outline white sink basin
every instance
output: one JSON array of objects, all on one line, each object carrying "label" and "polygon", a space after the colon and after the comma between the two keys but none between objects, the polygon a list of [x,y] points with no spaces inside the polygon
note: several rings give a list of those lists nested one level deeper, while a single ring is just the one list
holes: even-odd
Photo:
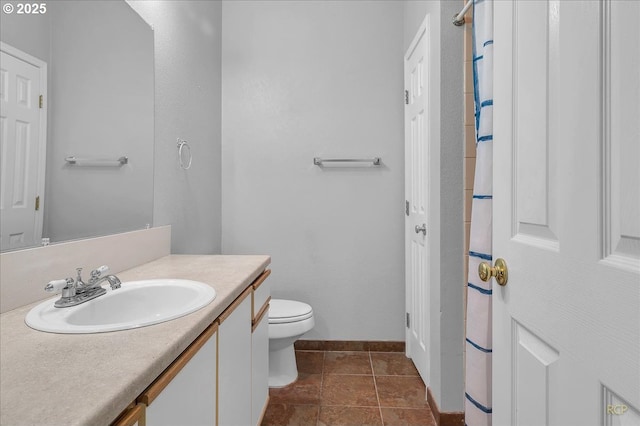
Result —
[{"label": "white sink basin", "polygon": [[191,313],[205,306],[215,299],[216,291],[208,285],[196,281],[173,279],[156,279],[150,280],[124,282],[120,289],[112,290],[108,289],[105,295],[76,306],[65,308],[54,308],[54,302],[59,298],[49,299],[30,310],[25,319],[26,325],[40,331],[69,334],[108,332],[142,327],[168,321]]}]

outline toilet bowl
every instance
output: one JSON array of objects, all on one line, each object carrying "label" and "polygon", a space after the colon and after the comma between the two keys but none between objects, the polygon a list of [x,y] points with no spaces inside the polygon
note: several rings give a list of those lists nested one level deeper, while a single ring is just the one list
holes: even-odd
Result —
[{"label": "toilet bowl", "polygon": [[304,334],[312,329],[314,325],[313,311],[310,305],[298,301],[278,299],[271,299],[270,303],[268,332],[269,336],[269,387],[283,387],[293,382],[297,379],[298,374],[294,348],[294,342]]}]

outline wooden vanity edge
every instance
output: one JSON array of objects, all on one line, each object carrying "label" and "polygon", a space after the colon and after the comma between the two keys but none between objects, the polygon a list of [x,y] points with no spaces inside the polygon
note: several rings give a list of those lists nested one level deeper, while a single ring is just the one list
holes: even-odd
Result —
[{"label": "wooden vanity edge", "polygon": [[258,326],[269,309],[269,305],[271,300],[271,296],[269,296],[264,304],[261,308],[257,315],[252,320],[252,334]]},{"label": "wooden vanity edge", "polygon": [[251,295],[254,290],[254,286],[256,283],[260,284],[270,275],[271,271],[270,269],[266,269],[224,310],[220,315],[217,320],[220,324],[226,320],[233,312],[244,300],[247,297]]},{"label": "wooden vanity edge", "polygon": [[271,273],[271,269],[265,269],[254,281],[251,285],[251,287],[255,290],[262,284]]},{"label": "wooden vanity edge", "polygon": [[146,422],[146,416],[145,405],[141,403],[136,404],[132,402],[127,408],[110,426],[144,426]]}]

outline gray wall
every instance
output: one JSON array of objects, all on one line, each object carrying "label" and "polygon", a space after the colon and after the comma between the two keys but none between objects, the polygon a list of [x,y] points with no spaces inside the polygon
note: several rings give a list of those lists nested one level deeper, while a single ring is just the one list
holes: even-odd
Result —
[{"label": "gray wall", "polygon": [[[172,253],[220,254],[221,228],[221,2],[217,1],[128,1],[154,28],[156,77],[155,108],[154,226],[172,224]],[[176,138],[186,139],[191,147],[193,161],[191,169],[185,171],[178,166]]]},{"label": "gray wall", "polygon": [[[49,63],[50,61],[51,14],[30,15],[13,13],[13,14],[0,13],[0,39],[4,42],[42,60]],[[13,2],[1,1],[0,6],[4,6],[7,2],[13,4]]]},{"label": "gray wall", "polygon": [[[403,62],[403,29],[402,2],[392,1],[358,1],[340,2],[308,1],[264,1],[242,2],[223,2],[223,254],[264,253],[273,257],[273,296],[304,300],[313,306],[317,326],[304,337],[309,339],[404,340],[404,251]],[[383,167],[321,168],[312,164],[313,157],[383,157]]]},{"label": "gray wall", "polygon": [[[49,145],[47,151],[47,167],[44,235],[58,241],[144,228],[151,221],[153,180],[153,94],[154,90],[153,33],[141,18],[124,2],[100,1],[85,2],[65,1],[52,3],[46,13],[51,15],[52,22],[49,103]],[[129,164],[121,167],[74,167],[66,165],[63,159],[71,155],[79,157],[116,159],[121,156],[129,157]]]},{"label": "gray wall", "polygon": [[431,342],[429,355],[431,376],[428,385],[432,389],[440,409],[444,411],[462,411],[464,398],[463,356],[464,336],[463,293],[464,288],[463,263],[464,236],[463,231],[463,68],[463,28],[452,25],[451,18],[463,8],[463,2],[458,0],[438,1],[404,1],[404,48],[408,48],[417,30],[427,14],[431,16],[435,46],[439,51],[438,55],[440,82],[440,146],[432,147],[439,156],[439,164],[432,165],[431,180],[436,186],[433,190],[440,212],[439,219],[437,245],[431,246],[432,258],[431,270],[430,327]]}]

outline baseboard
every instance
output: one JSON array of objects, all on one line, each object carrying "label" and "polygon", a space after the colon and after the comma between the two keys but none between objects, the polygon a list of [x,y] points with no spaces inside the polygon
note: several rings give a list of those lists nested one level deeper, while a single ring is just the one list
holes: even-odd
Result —
[{"label": "baseboard", "polygon": [[437,426],[464,426],[464,412],[441,412],[437,404],[430,388],[427,388],[427,400],[432,412],[436,422]]},{"label": "baseboard", "polygon": [[294,348],[298,350],[334,351],[361,351],[384,352],[405,352],[405,342],[395,341],[353,341],[331,340],[299,340],[295,342]]}]

